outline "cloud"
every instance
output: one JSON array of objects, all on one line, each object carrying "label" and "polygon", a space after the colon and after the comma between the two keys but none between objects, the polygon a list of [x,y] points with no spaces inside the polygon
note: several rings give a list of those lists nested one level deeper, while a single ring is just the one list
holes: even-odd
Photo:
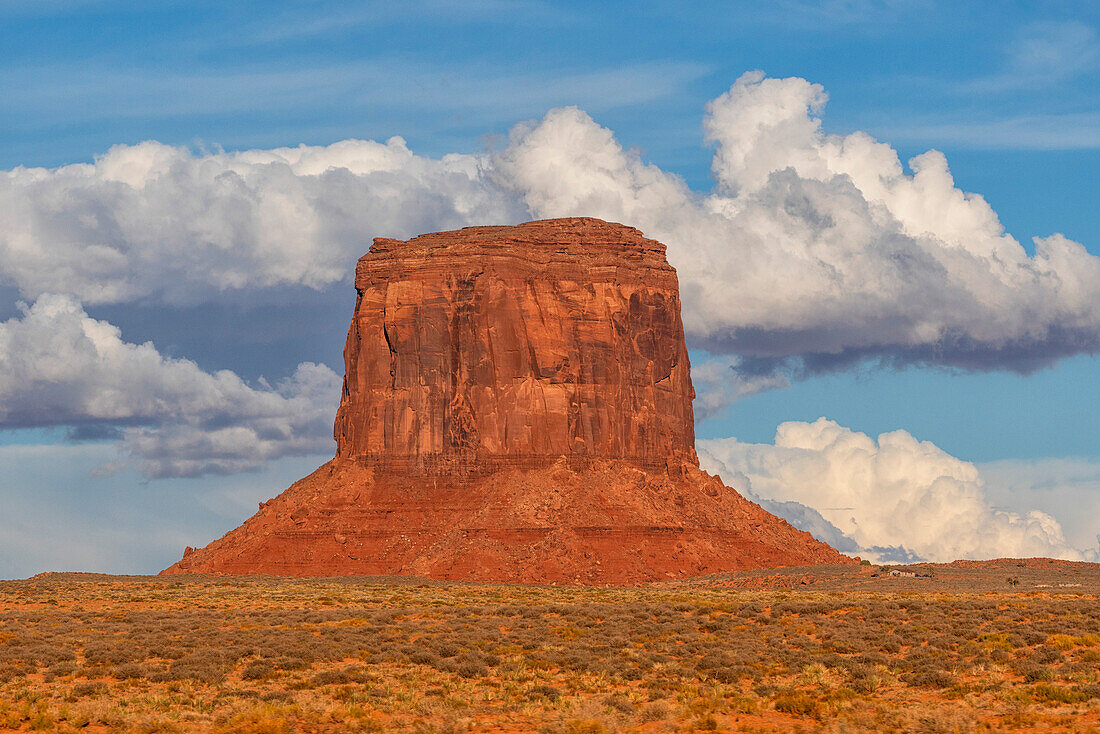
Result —
[{"label": "cloud", "polygon": [[[105,125],[135,131],[147,129],[148,121],[199,116],[242,117],[252,121],[244,138],[255,141],[257,133],[271,138],[280,132],[273,121],[291,115],[312,122],[293,125],[294,134],[327,137],[366,127],[389,130],[395,117],[413,117],[412,126],[401,131],[410,137],[427,131],[414,120],[431,115],[431,135],[461,130],[465,137],[493,129],[505,121],[537,114],[560,104],[581,104],[598,113],[676,97],[687,85],[711,71],[706,64],[682,61],[647,61],[602,68],[557,68],[552,74],[539,69],[517,71],[486,62],[457,65],[410,64],[396,56],[339,63],[305,63],[273,69],[250,67],[228,71],[203,67],[156,72],[89,60],[84,63],[43,65],[30,80],[21,67],[0,68],[0,86],[4,86],[8,106],[0,110],[0,122],[12,130],[29,133],[81,110],[76,128]],[[258,116],[266,121],[258,127],[254,121]]]},{"label": "cloud", "polygon": [[975,120],[973,115],[953,121],[914,121],[901,125],[884,125],[882,130],[892,138],[926,143],[934,141],[942,145],[963,145],[977,149],[1007,149],[1062,150],[1100,148],[1100,113],[1094,112],[1028,115],[992,120]]},{"label": "cloud", "polygon": [[[94,162],[52,169],[18,168],[0,174],[0,287],[34,303],[0,325],[0,428],[66,426],[71,441],[117,441],[123,459],[107,469],[164,478],[256,470],[284,457],[329,453],[340,378],[327,367],[306,362],[274,386],[166,356],[151,343],[128,343],[114,324],[88,316],[83,304],[136,308],[270,300],[281,289],[345,289],[355,262],[375,235],[406,236],[439,229],[557,216],[589,215],[631,224],[665,243],[679,273],[688,341],[709,358],[695,365],[700,418],[718,411],[739,397],[784,386],[792,379],[864,363],[921,364],[1027,372],[1100,347],[1100,259],[1059,234],[1037,240],[1032,256],[1006,232],[984,198],[956,189],[944,156],[933,150],[902,164],[895,149],[864,134],[830,135],[822,128],[826,91],[804,79],[769,79],[756,72],[745,75],[705,110],[704,133],[714,151],[712,191],[694,192],[680,178],[646,161],[578,107],[564,107],[514,127],[501,149],[431,158],[414,154],[401,138],[233,152],[197,152],[153,142],[113,148]],[[1073,523],[1070,541],[1054,517],[1067,500],[1014,505],[1001,475],[960,460],[901,431],[872,438],[823,420],[782,425],[774,445],[700,441],[729,481],[808,530],[881,559],[1043,555],[1082,558],[1087,524]]]},{"label": "cloud", "polygon": [[[1037,556],[1096,560],[1099,551],[1094,547],[1084,551],[1069,546],[1059,522],[1049,514],[1033,509],[1020,512],[998,509],[990,499],[984,478],[974,464],[953,457],[931,443],[919,441],[903,430],[882,434],[876,439],[823,418],[812,423],[790,422],[779,425],[774,444],[748,444],[732,438],[697,441],[704,466],[752,494],[771,503],[771,509],[785,515],[810,508],[819,518],[858,546],[864,555],[886,561],[907,554],[927,560],[943,562],[964,558],[1029,557]],[[787,510],[775,503],[796,503]]]},{"label": "cloud", "polygon": [[1079,21],[1033,23],[1026,28],[1011,49],[1012,67],[1023,77],[1032,77],[1039,80],[1057,79],[1095,69],[1100,63],[1100,42],[1093,27]]},{"label": "cloud", "polygon": [[907,174],[893,149],[863,133],[841,136],[824,134],[819,116],[826,99],[823,88],[801,79],[769,79],[753,71],[708,106],[703,128],[716,150],[712,168],[716,184],[710,195],[695,195],[679,180],[620,147],[612,135],[577,109],[552,110],[540,123],[516,128],[511,144],[494,161],[494,167],[536,216],[586,214],[628,222],[669,245],[669,257],[680,273],[686,327],[693,345],[714,354],[736,354],[759,375],[784,369],[795,375],[845,368],[866,359],[984,369],[1035,370],[1069,354],[1095,352],[1100,344],[1100,259],[1058,234],[1037,240],[1034,257],[1007,233],[983,197],[956,189],[943,155],[933,150],[912,159]]},{"label": "cloud", "polygon": [[835,32],[841,29],[866,35],[883,33],[884,29],[904,23],[912,23],[913,19],[928,15],[937,11],[934,0],[775,0],[774,2],[761,4],[753,3],[739,9],[737,17],[742,24],[747,18],[757,22],[781,25],[784,30],[796,29],[818,33],[825,27]]},{"label": "cloud", "polygon": [[0,428],[71,426],[74,439],[121,438],[121,446],[147,477],[190,476],[206,473],[228,473],[254,469],[269,459],[332,450],[331,421],[339,394],[341,378],[324,365],[301,363],[293,375],[274,386],[251,387],[228,369],[209,374],[189,360],[164,358],[151,343],[137,345],[125,342],[116,326],[89,317],[78,302],[69,296],[43,295],[19,317],[0,323]]},{"label": "cloud", "polygon": [[1025,508],[1041,510],[1059,518],[1068,541],[1076,547],[1087,547],[1099,542],[1097,535],[1100,530],[1097,520],[1100,515],[1100,460],[1068,457],[1025,460],[1003,460],[983,463],[977,466],[986,483],[986,494],[990,502],[999,509],[1018,512]]},{"label": "cloud", "polygon": [[737,394],[863,363],[928,364],[971,370],[1005,369],[1025,373],[1100,347],[1100,259],[1059,234],[1037,239],[1033,256],[1008,234],[983,197],[956,189],[944,155],[934,150],[912,158],[906,170],[894,149],[862,132],[842,136],[825,133],[821,118],[828,97],[822,87],[800,78],[772,79],[750,71],[707,107],[703,128],[713,150],[714,189],[703,194],[619,144],[614,135],[577,107],[554,108],[541,119],[516,125],[502,149],[432,158],[415,155],[401,138],[234,152],[197,153],[152,142],[113,148],[94,162],[51,169],[16,168],[0,175],[0,285],[14,286],[28,300],[45,293],[67,293],[88,304],[148,302],[190,304],[293,285],[322,290],[345,282],[373,235],[403,236],[472,224],[509,223],[540,217],[588,215],[631,224],[665,243],[680,276],[685,327],[692,347],[726,360],[731,385],[716,384],[715,406]]},{"label": "cloud", "polygon": [[400,137],[385,142],[348,140],[325,147],[301,147],[199,155],[153,142],[113,148],[92,165],[78,164],[52,170],[15,168],[0,183],[0,272],[30,298],[49,292],[71,293],[86,303],[111,303],[153,297],[171,302],[192,303],[229,291],[295,284],[321,288],[345,278],[376,232],[417,233],[424,227],[456,227],[472,220],[497,221],[520,216],[494,188],[483,183],[475,158],[451,155],[439,161],[414,156]]},{"label": "cloud", "polygon": [[696,421],[703,421],[721,413],[733,403],[741,399],[764,392],[776,389],[787,389],[790,385],[789,379],[783,374],[752,374],[743,368],[743,361],[736,358],[708,358],[704,355],[704,359],[695,361],[691,369],[691,376],[696,395],[693,404],[694,417]]},{"label": "cloud", "polygon": [[281,13],[272,18],[266,18],[255,27],[242,29],[235,43],[280,43],[312,37],[354,34],[364,28],[397,23],[414,24],[420,27],[436,24],[452,29],[457,25],[472,24],[498,24],[502,23],[541,26],[561,26],[577,20],[576,14],[535,0],[477,0],[457,4],[436,0],[416,0],[396,6],[385,2],[362,3],[350,9],[342,5],[311,4],[300,12]]},{"label": "cloud", "polygon": [[1027,89],[1041,89],[1094,71],[1100,64],[1100,40],[1092,27],[1079,21],[1040,22],[1027,25],[1006,44],[1007,62],[1003,71],[997,74],[972,80],[961,84],[958,91],[968,94],[981,93],[1009,93]]}]

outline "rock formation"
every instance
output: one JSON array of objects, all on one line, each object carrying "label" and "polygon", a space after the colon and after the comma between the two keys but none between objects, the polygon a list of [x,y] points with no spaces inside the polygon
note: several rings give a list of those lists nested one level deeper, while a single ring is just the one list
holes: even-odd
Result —
[{"label": "rock formation", "polygon": [[334,430],[338,450],[334,459],[269,502],[240,527],[201,550],[190,550],[165,573],[265,573],[295,575],[412,574],[438,578],[530,582],[621,583],[758,567],[854,562],[766,512],[700,469],[694,449],[691,384],[675,272],[665,258],[665,247],[634,229],[593,219],[574,218],[428,234],[406,241],[378,238],[356,266],[357,301],[345,349],[346,378]]},{"label": "rock formation", "polygon": [[359,458],[423,470],[451,472],[523,460],[540,462],[560,456],[625,459],[649,463],[693,456],[692,390],[682,328],[675,271],[666,263],[663,246],[632,229],[593,220],[533,222],[519,227],[483,227],[421,236],[407,242],[379,239],[356,267],[357,303],[345,350],[345,389],[335,426],[338,458]]}]

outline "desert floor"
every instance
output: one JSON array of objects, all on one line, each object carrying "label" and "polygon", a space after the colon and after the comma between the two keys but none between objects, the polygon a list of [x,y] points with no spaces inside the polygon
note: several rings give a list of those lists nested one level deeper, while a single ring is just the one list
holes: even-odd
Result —
[{"label": "desert floor", "polygon": [[[928,566],[779,569],[625,588],[530,587],[429,582],[405,578],[292,579],[263,577],[125,577],[83,574],[48,574],[21,581],[0,582],[0,730],[169,732],[474,731],[612,732],[617,731],[766,731],[839,732],[1100,731],[1100,566],[1036,560]],[[893,577],[891,569],[920,575]]]}]

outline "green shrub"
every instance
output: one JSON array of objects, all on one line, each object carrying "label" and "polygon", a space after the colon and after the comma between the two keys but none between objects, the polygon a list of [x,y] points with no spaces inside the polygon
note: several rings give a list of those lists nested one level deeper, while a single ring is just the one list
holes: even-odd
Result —
[{"label": "green shrub", "polygon": [[807,693],[801,691],[783,692],[775,698],[774,704],[775,710],[795,716],[819,718],[823,712],[821,702]]},{"label": "green shrub", "polygon": [[1086,692],[1079,689],[1053,685],[1045,683],[1041,683],[1032,687],[1031,694],[1036,701],[1048,703],[1062,703],[1066,704],[1081,703],[1090,700],[1091,696]]},{"label": "green shrub", "polygon": [[1052,669],[1046,666],[1029,661],[1024,661],[1015,667],[1017,672],[1023,677],[1025,682],[1032,683],[1043,681],[1050,681],[1054,679],[1054,673]]}]

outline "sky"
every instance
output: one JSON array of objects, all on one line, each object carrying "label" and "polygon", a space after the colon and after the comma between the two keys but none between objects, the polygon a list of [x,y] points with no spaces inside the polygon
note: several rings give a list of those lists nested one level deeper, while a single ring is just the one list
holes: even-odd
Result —
[{"label": "sky", "polygon": [[846,551],[881,560],[1050,556],[1096,560],[1100,549],[1100,218],[1096,214],[1100,160],[1100,11],[1093,2],[782,1],[773,3],[553,3],[530,0],[401,3],[0,0],[0,485],[0,578],[53,570],[153,573],[239,524],[256,506],[331,457],[355,262],[376,235],[402,237],[463,226],[582,214],[630,224],[665,243],[679,275],[696,389],[696,428],[703,465],[761,504]]}]

